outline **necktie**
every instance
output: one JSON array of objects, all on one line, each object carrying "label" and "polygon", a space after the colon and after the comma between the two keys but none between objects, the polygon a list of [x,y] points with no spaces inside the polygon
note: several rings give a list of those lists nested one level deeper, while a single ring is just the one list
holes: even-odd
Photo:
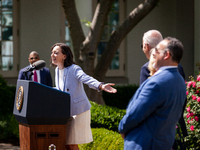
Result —
[{"label": "necktie", "polygon": [[35,69],[34,72],[34,81],[37,82],[38,82],[37,78],[37,74]]}]

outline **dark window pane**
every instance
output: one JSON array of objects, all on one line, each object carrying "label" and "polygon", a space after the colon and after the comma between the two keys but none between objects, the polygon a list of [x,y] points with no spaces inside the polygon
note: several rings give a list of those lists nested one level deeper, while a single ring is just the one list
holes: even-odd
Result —
[{"label": "dark window pane", "polygon": [[113,60],[112,61],[110,68],[110,69],[115,70],[115,69],[119,69],[119,56],[115,56]]},{"label": "dark window pane", "polygon": [[1,29],[2,29],[0,25],[0,41],[1,39],[2,41],[1,34],[2,30]]},{"label": "dark window pane", "polygon": [[2,70],[2,62],[1,64],[2,60],[0,55],[0,70]]},{"label": "dark window pane", "polygon": [[71,43],[67,41],[66,44],[66,45],[70,47],[71,50]]},{"label": "dark window pane", "polygon": [[2,70],[4,71],[8,71],[13,69],[13,57],[2,57]]},{"label": "dark window pane", "polygon": [[2,50],[1,41],[0,44],[0,57],[2,54]]},{"label": "dark window pane", "polygon": [[4,27],[6,28],[2,28],[2,38],[3,36],[2,40],[12,40],[13,38],[13,34],[12,27]]},{"label": "dark window pane", "polygon": [[98,46],[98,53],[100,56],[103,52],[106,46],[107,42],[100,42]]},{"label": "dark window pane", "polygon": [[4,12],[2,12],[2,25],[5,26],[12,26],[13,24],[13,19],[12,12],[10,11],[6,12],[8,11]]},{"label": "dark window pane", "polygon": [[119,11],[119,0],[115,0],[112,6],[111,12],[112,11]]},{"label": "dark window pane", "polygon": [[108,30],[108,26],[105,26],[102,34],[101,40],[108,40],[109,36]]},{"label": "dark window pane", "polygon": [[65,36],[65,40],[68,41],[70,40],[70,34],[69,29],[66,25],[65,29],[65,33],[66,31]]},{"label": "dark window pane", "polygon": [[12,0],[2,0],[2,10],[12,10],[13,3]]},{"label": "dark window pane", "polygon": [[13,54],[13,42],[11,41],[4,41],[6,42],[2,42],[2,55],[5,56],[12,56]]},{"label": "dark window pane", "polygon": [[116,12],[111,12],[109,16],[109,25],[112,25],[110,26],[114,25],[115,26],[119,24],[119,14]]}]

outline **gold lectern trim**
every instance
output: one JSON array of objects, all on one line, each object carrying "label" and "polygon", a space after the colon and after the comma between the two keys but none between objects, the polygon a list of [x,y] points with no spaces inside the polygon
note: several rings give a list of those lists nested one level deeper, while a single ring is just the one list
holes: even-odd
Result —
[{"label": "gold lectern trim", "polygon": [[16,100],[16,106],[17,110],[21,110],[22,105],[23,101],[23,88],[21,85],[18,89]]}]

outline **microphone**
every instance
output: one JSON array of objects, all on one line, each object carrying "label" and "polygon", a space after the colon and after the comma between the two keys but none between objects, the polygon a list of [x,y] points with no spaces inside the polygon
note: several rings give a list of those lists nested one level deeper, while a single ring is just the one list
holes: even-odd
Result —
[{"label": "microphone", "polygon": [[46,64],[44,60],[39,60],[35,62],[34,62],[31,67],[28,67],[27,70],[24,71],[24,73],[26,73],[30,71],[37,70],[39,70],[45,67]]}]

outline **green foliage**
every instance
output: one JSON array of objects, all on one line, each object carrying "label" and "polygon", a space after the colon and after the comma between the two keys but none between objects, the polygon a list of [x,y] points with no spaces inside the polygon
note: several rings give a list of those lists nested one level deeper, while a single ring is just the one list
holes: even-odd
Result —
[{"label": "green foliage", "polygon": [[84,19],[80,21],[84,24],[86,25],[84,26],[91,27],[92,25],[92,23],[85,18]]},{"label": "green foliage", "polygon": [[7,86],[7,84],[5,80],[0,76],[0,107],[1,105],[0,114],[0,121],[2,120],[4,116],[11,114],[13,111],[14,103],[15,93],[16,87],[12,86]]},{"label": "green foliage", "polygon": [[17,138],[15,137],[19,138],[19,125],[13,114],[12,114],[5,116],[5,119],[0,121],[0,140],[6,140],[14,138]]},{"label": "green foliage", "polygon": [[16,87],[12,86],[8,86],[5,80],[0,75],[0,107],[1,105],[0,114],[0,139],[8,139],[14,137],[19,137],[18,123],[15,118],[13,114],[13,110],[14,104],[15,93]]},{"label": "green foliage", "polygon": [[98,105],[98,104],[94,102],[90,102],[92,106],[91,109],[91,127],[94,128],[104,128],[115,131],[118,131],[118,126],[120,121],[125,114],[126,112],[125,110],[121,110],[117,108],[113,107],[111,107],[104,105]]},{"label": "green foliage", "polygon": [[122,109],[126,109],[127,106],[130,100],[136,91],[138,89],[139,85],[130,85],[126,86],[115,86],[113,87],[117,89],[117,93],[114,94],[105,92],[103,90],[103,98],[105,102],[106,105],[111,106],[118,107],[116,108]]},{"label": "green foliage", "polygon": [[196,80],[193,78],[190,79],[192,80],[186,83],[187,87],[186,96],[187,94],[187,104],[186,109],[184,115],[186,122],[187,120],[186,126],[187,124],[187,129],[189,136],[186,137],[185,140],[187,148],[189,148],[200,149],[200,120],[199,122],[200,114],[200,75],[198,75]]},{"label": "green foliage", "polygon": [[100,128],[94,129],[96,128],[92,129],[93,138],[93,142],[86,144],[80,144],[79,147],[80,150],[123,150],[124,143],[122,138],[120,134],[116,132],[107,130],[107,129]]}]

